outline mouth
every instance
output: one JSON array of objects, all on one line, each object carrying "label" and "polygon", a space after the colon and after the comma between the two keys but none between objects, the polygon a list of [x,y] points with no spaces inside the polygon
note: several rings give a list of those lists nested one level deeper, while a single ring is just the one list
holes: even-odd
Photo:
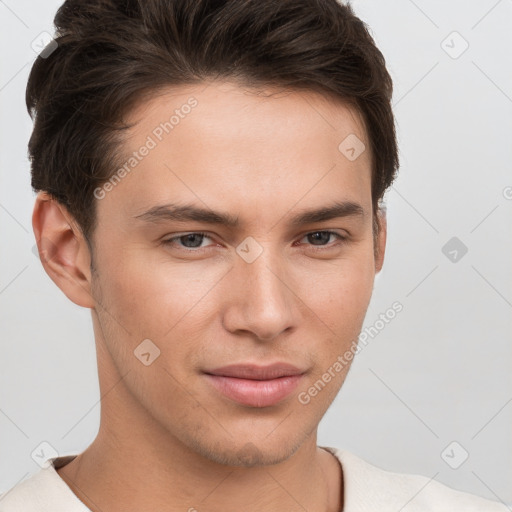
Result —
[{"label": "mouth", "polygon": [[287,363],[277,363],[267,366],[260,366],[249,364],[232,365],[204,372],[205,377],[215,390],[226,397],[240,404],[253,407],[267,407],[278,404],[294,391],[303,377],[305,372]]}]

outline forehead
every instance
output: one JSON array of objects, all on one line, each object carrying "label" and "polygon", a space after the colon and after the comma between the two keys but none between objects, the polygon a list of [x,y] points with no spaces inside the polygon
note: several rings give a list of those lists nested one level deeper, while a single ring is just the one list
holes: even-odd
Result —
[{"label": "forehead", "polygon": [[[369,200],[371,180],[371,151],[360,149],[369,145],[364,125],[357,111],[341,102],[313,91],[246,88],[229,82],[212,82],[166,89],[140,102],[125,119],[131,125],[120,148],[119,166],[124,166],[123,177],[108,195],[106,203],[134,214],[153,206],[181,200],[201,202],[218,210],[229,205],[239,208],[250,208],[262,215],[261,210],[280,202],[292,207],[294,202],[307,195],[309,199],[330,192],[334,200]],[[348,158],[344,151],[355,142],[362,144],[355,149],[362,152],[355,159]]]},{"label": "forehead", "polygon": [[163,129],[164,133],[168,134],[180,125],[184,119],[189,118],[186,124],[202,129],[209,137],[241,136],[248,134],[239,131],[243,128],[250,129],[254,141],[259,135],[267,144],[270,140],[264,136],[276,131],[277,126],[281,128],[280,136],[296,136],[298,130],[304,131],[303,124],[307,122],[309,129],[305,135],[328,130],[341,133],[346,132],[354,133],[362,139],[367,138],[364,123],[358,110],[331,93],[303,89],[286,89],[274,87],[261,88],[238,84],[234,82],[210,81],[202,83],[162,88],[142,98],[127,114],[126,119],[134,127],[129,132],[132,137],[156,130],[155,136],[159,139],[158,126],[153,125],[155,121],[171,125],[170,131]]}]

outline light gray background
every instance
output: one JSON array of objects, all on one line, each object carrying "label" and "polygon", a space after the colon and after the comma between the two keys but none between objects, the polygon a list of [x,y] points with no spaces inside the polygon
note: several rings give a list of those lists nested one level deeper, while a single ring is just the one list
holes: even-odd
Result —
[{"label": "light gray background", "polygon": [[[342,447],[379,466],[393,471],[423,474],[462,490],[512,504],[512,402],[512,71],[512,0],[360,0],[352,2],[357,14],[366,21],[385,56],[395,84],[394,100],[401,154],[401,168],[397,182],[387,194],[389,233],[385,266],[378,278],[364,327],[370,326],[398,299],[404,308],[358,355],[343,389],[319,427],[319,444]],[[32,249],[35,243],[31,225],[32,202],[26,146],[32,127],[23,102],[27,76],[35,55],[30,43],[43,31],[52,32],[52,18],[61,0],[0,0],[0,38],[2,50],[0,72],[0,226],[2,243],[0,269],[1,354],[0,365],[0,491],[5,490],[39,469],[30,454],[45,440],[63,454],[84,450],[97,434],[100,409],[94,343],[89,311],[72,304],[47,276]],[[455,236],[468,248],[468,253],[453,263],[441,250]],[[440,454],[455,440],[458,444],[448,450],[452,466],[468,451],[470,457],[457,469],[451,469]],[[470,47],[459,57],[466,40]]]}]

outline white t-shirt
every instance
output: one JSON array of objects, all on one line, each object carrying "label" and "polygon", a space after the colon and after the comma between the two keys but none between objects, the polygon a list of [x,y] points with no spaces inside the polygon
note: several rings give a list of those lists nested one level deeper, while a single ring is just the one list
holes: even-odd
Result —
[{"label": "white t-shirt", "polygon": [[[344,512],[506,512],[510,511],[505,505],[452,489],[434,480],[424,476],[394,473],[378,468],[349,452],[329,447],[323,447],[335,455],[340,462],[343,470],[344,488]],[[56,469],[70,462],[77,454],[48,459],[48,467],[40,470],[15,486],[10,490],[0,495],[0,512],[92,512],[78,498],[59,475]]]}]

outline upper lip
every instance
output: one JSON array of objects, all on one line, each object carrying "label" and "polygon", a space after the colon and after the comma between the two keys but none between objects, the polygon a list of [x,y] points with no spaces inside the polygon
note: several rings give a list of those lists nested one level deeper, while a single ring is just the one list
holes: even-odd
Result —
[{"label": "upper lip", "polygon": [[282,362],[278,362],[267,366],[260,366],[253,364],[241,364],[229,365],[204,372],[213,375],[238,378],[257,380],[268,380],[288,376],[298,375],[305,372],[290,364]]}]

